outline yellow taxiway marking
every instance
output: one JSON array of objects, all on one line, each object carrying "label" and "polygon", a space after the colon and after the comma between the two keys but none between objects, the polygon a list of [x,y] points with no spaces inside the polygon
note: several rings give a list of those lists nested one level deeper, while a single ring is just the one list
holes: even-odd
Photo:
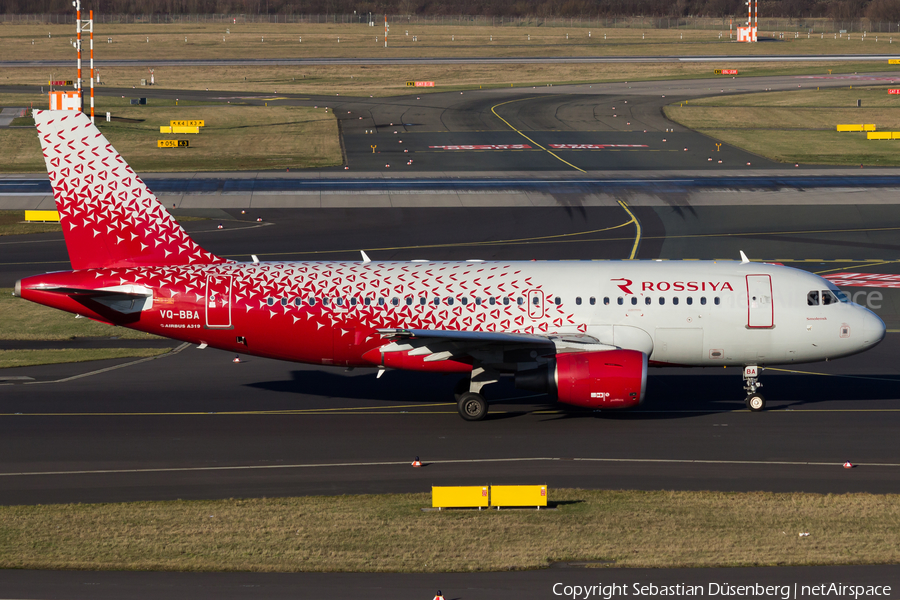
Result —
[{"label": "yellow taxiway marking", "polygon": [[[217,415],[234,416],[249,416],[323,414],[330,414],[349,413],[353,411],[386,411],[382,414],[408,414],[408,411],[400,411],[394,409],[455,406],[455,403],[430,403],[407,405],[348,407],[274,410],[268,411],[197,411],[175,412],[105,412],[27,413],[0,413],[0,416],[42,416],[63,417],[86,416],[98,417],[159,416],[213,416]],[[435,414],[432,410],[426,414]],[[380,414],[370,412],[364,414]],[[457,414],[454,410],[452,414]]]},{"label": "yellow taxiway marking", "polygon": [[[858,375],[835,374],[827,373],[813,372],[779,368],[773,367],[765,367],[765,370],[775,371],[794,374],[815,375],[819,376],[844,378],[870,380],[873,381],[883,381],[896,383],[900,384],[900,375],[898,375],[896,379],[889,378]],[[855,411],[856,409],[849,409]]]},{"label": "yellow taxiway marking", "polygon": [[587,172],[560,157],[556,154],[535,141],[524,133],[512,125],[497,113],[495,109],[500,106],[516,102],[527,100],[535,99],[538,97],[528,97],[530,98],[525,98],[507,101],[495,105],[491,108],[491,112],[511,129],[542,150],[543,150],[558,160],[578,171],[585,173]]},{"label": "yellow taxiway marking", "polygon": [[639,248],[642,233],[642,229],[639,221],[629,208],[626,202],[622,200],[618,200],[618,204],[626,211],[631,218],[631,222],[635,224],[636,230],[635,241],[628,259],[635,259]]}]

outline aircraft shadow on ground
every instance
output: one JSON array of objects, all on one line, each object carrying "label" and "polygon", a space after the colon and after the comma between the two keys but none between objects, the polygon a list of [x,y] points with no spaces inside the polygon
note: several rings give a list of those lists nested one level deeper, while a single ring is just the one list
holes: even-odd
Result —
[{"label": "aircraft shadow on ground", "polygon": [[[548,420],[569,418],[654,419],[690,418],[706,412],[712,413],[745,409],[742,381],[737,373],[726,375],[683,374],[654,376],[651,370],[645,401],[638,409],[597,411],[557,404],[546,395],[517,390],[509,377],[485,388],[484,392],[494,411],[488,415],[490,419],[507,419],[546,409],[563,409],[563,414],[546,415]],[[330,370],[294,370],[289,379],[248,384],[257,389],[324,398],[336,398],[408,404],[452,403],[454,386],[462,377],[458,374],[438,374],[401,371],[390,371],[378,380],[372,372],[354,374]],[[810,375],[786,375],[764,376],[762,390],[772,408],[784,409],[840,401],[892,401],[900,398],[900,378],[889,375],[862,378]]]}]

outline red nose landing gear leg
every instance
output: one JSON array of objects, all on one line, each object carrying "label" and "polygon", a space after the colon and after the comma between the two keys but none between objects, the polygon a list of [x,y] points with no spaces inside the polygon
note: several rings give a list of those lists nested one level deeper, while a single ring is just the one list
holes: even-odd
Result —
[{"label": "red nose landing gear leg", "polygon": [[488,412],[488,403],[480,392],[485,385],[497,382],[499,377],[496,373],[488,371],[481,367],[475,367],[469,380],[461,380],[457,385],[455,391],[459,414],[466,421],[479,421],[484,419]]},{"label": "red nose landing gear leg", "polygon": [[745,401],[748,409],[753,412],[759,412],[764,410],[766,402],[764,397],[757,391],[763,385],[758,379],[762,368],[755,365],[749,365],[744,367],[743,377],[744,381],[744,388],[748,395]]}]

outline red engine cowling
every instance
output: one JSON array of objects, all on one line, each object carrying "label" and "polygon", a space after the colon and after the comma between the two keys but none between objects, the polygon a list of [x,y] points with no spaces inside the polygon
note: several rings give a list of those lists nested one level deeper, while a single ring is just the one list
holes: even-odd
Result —
[{"label": "red engine cowling", "polygon": [[590,408],[627,408],[642,403],[645,394],[647,374],[647,354],[633,350],[611,350],[607,351],[568,353],[558,354],[550,364],[538,370],[516,373],[516,387],[557,394],[558,402]]}]

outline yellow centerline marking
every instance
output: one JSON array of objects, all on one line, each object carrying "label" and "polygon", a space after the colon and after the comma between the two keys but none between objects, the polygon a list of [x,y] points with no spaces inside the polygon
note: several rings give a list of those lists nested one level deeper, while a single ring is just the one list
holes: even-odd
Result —
[{"label": "yellow centerline marking", "polygon": [[542,150],[543,150],[558,160],[578,171],[586,173],[586,171],[561,158],[556,154],[535,141],[513,126],[496,112],[496,108],[507,104],[517,102],[539,98],[537,97],[529,97],[503,102],[493,106],[490,111],[511,129]]},{"label": "yellow centerline marking", "polygon": [[[19,416],[44,416],[63,417],[86,416],[120,417],[137,416],[210,416],[223,415],[227,416],[278,415],[331,414],[355,411],[387,411],[383,413],[366,412],[365,414],[400,414],[408,412],[395,410],[405,408],[421,408],[451,406],[455,406],[455,403],[431,403],[425,404],[382,406],[347,407],[260,411],[198,411],[176,412],[92,412],[58,413],[0,413],[0,417]],[[434,410],[426,414],[437,414]]]},{"label": "yellow centerline marking", "polygon": [[[765,370],[775,371],[794,374],[815,375],[820,376],[868,380],[875,381],[883,381],[896,383],[900,384],[900,374],[897,379],[888,378],[857,375],[836,374],[804,371],[778,368],[774,367],[765,367]],[[852,411],[861,410],[859,409],[846,409]],[[872,409],[875,410],[883,410],[881,409]]]},{"label": "yellow centerline marking", "polygon": [[636,231],[635,239],[629,259],[635,259],[639,248],[642,233],[642,229],[639,221],[628,207],[627,203],[622,200],[618,200],[619,205],[626,211],[631,218],[631,222],[635,223]]}]

